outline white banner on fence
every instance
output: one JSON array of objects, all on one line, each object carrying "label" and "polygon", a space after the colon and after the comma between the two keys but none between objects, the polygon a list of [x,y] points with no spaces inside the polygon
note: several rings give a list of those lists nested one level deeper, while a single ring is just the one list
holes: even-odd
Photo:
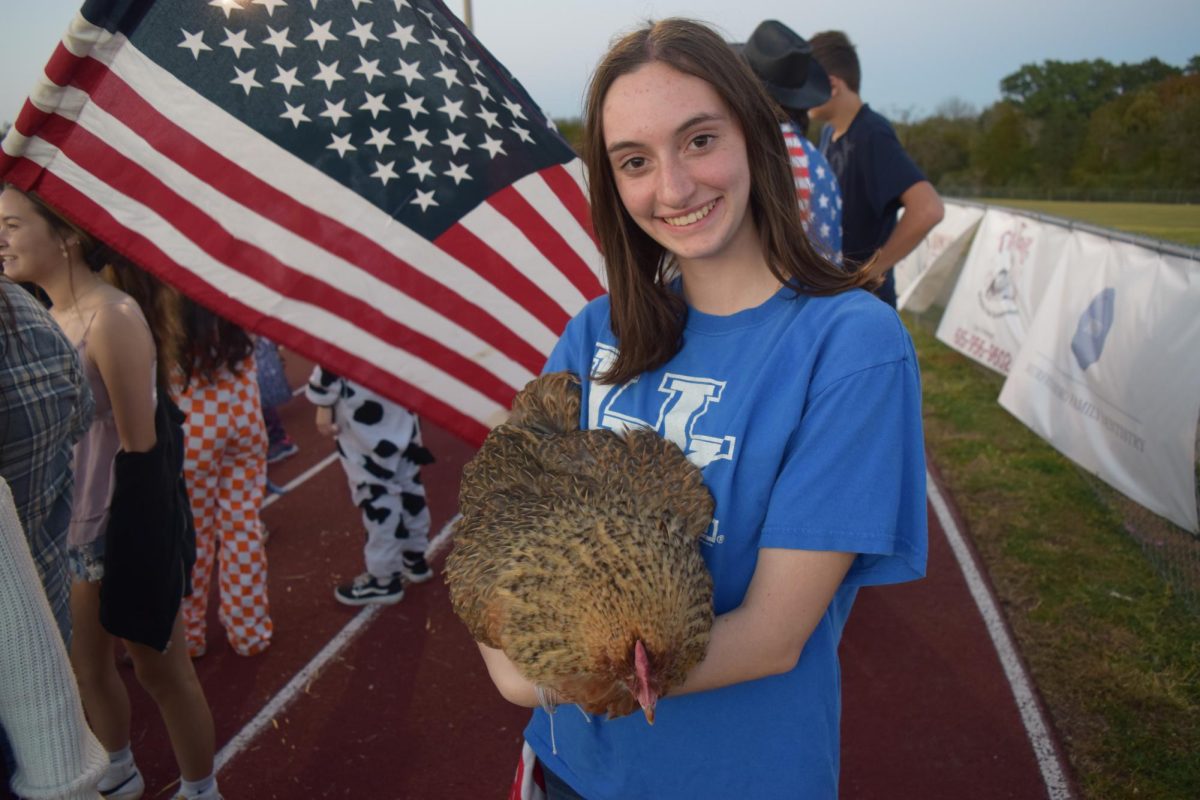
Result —
[{"label": "white banner on fence", "polygon": [[999,399],[1001,405],[1070,458],[1139,503],[1193,532],[1198,532],[1194,469],[1196,428],[1200,402],[1200,262],[1160,254],[1148,249],[1077,231],[1071,234],[1064,261],[1055,273]]},{"label": "white banner on fence", "polygon": [[989,207],[983,216],[968,255],[936,333],[939,340],[1001,374],[1008,374],[1013,361],[1020,349],[1052,275],[1058,266],[1070,234],[1068,229]]},{"label": "white banner on fence", "polygon": [[982,207],[956,204],[948,201],[945,205],[944,219],[934,227],[918,247],[895,267],[895,275],[899,309],[922,313],[936,303],[945,304],[949,298],[963,261],[964,254],[985,211]]}]

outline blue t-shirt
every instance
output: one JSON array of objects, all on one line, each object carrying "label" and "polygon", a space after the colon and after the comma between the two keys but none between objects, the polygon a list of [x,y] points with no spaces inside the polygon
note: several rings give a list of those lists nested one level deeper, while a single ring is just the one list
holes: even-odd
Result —
[{"label": "blue t-shirt", "polygon": [[[927,179],[904,150],[887,120],[864,104],[841,139],[832,140],[832,128],[827,126],[822,133],[821,148],[837,178],[843,201],[843,254],[847,262],[857,264],[869,260],[891,235],[896,225],[901,196],[910,186]],[[884,284],[875,293],[894,307],[896,303],[893,273],[889,269]]]},{"label": "blue t-shirt", "polygon": [[[923,576],[926,562],[925,477],[918,368],[911,341],[895,313],[859,289],[831,297],[799,296],[785,288],[761,305],[729,316],[712,316],[690,309],[681,349],[669,363],[621,387],[584,381],[581,425],[588,428],[646,426],[677,443],[701,470],[715,500],[714,520],[701,545],[713,578],[715,611],[720,615],[741,605],[762,547],[855,552],[859,555],[791,672],[706,692],[661,699],[653,727],[639,713],[610,721],[564,705],[554,716],[553,745],[549,716],[537,709],[525,733],[538,758],[589,800],[644,798],[836,798],[839,766],[840,675],[836,649],[858,586],[911,580]],[[591,375],[603,370],[616,353],[607,296],[596,299],[569,324],[545,368]]]}]

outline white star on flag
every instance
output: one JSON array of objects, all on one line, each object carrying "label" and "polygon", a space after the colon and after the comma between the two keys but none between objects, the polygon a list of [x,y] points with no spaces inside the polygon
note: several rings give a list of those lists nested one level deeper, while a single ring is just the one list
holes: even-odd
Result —
[{"label": "white star on flag", "polygon": [[253,5],[258,5],[265,6],[268,16],[269,17],[273,16],[273,11],[280,6],[286,6],[285,0],[253,0]]},{"label": "white star on flag", "polygon": [[373,127],[370,127],[372,135],[364,144],[375,146],[378,152],[382,153],[384,147],[395,144],[390,137],[390,128],[386,128],[382,130],[377,130]]},{"label": "white star on flag", "polygon": [[400,64],[400,68],[392,73],[401,77],[407,81],[407,84],[410,88],[414,81],[423,80],[423,76],[419,72],[417,62],[411,63],[406,62],[402,59],[398,59]]},{"label": "white star on flag", "polygon": [[363,75],[369,85],[376,78],[383,78],[383,73],[378,67],[379,59],[368,61],[361,55],[359,56],[360,66],[353,70],[353,73]]},{"label": "white star on flag", "polygon": [[442,174],[451,177],[457,186],[462,180],[472,180],[467,171],[467,165],[460,165],[450,162],[450,169]]},{"label": "white star on flag", "polygon": [[353,22],[354,28],[345,35],[356,38],[360,41],[360,47],[366,48],[369,41],[378,41],[378,39],[371,31],[374,23],[362,23],[356,19],[351,21]]},{"label": "white star on flag", "polygon": [[185,30],[181,30],[184,36],[183,42],[179,43],[178,47],[189,49],[192,52],[194,59],[198,60],[201,51],[211,51],[212,48],[203,42],[203,31],[199,31],[195,33],[190,33]]},{"label": "white star on flag", "polygon": [[326,149],[332,149],[338,152],[339,156],[344,157],[348,151],[355,151],[358,149],[350,143],[350,134],[346,134],[342,136],[336,134],[332,134],[332,140],[330,144],[326,145]]},{"label": "white star on flag", "polygon": [[484,121],[489,129],[495,127],[499,127],[498,118],[498,114],[485,108],[475,115]]},{"label": "white star on flag", "polygon": [[284,70],[281,65],[275,64],[278,73],[277,77],[271,79],[271,82],[281,84],[284,88],[285,94],[290,95],[291,89],[303,86],[303,83],[296,78],[297,67],[294,67],[289,70]]},{"label": "white star on flag", "polygon": [[255,67],[245,72],[238,68],[234,67],[237,77],[231,80],[230,83],[241,86],[245,91],[248,96],[253,88],[262,88],[262,84],[255,79]]},{"label": "white star on flag", "polygon": [[210,0],[209,5],[220,8],[224,13],[227,20],[233,10],[243,10],[237,0]]},{"label": "white star on flag", "polygon": [[427,211],[430,206],[437,206],[438,204],[434,198],[434,191],[430,190],[426,192],[418,189],[414,198],[410,204],[420,205],[423,212]]},{"label": "white star on flag", "polygon": [[445,82],[447,91],[456,84],[461,85],[461,81],[457,78],[457,71],[447,66],[443,63],[439,61],[440,71],[433,73],[435,77],[441,78]]},{"label": "white star on flag", "polygon": [[466,114],[461,110],[464,101],[451,101],[448,96],[444,101],[443,105],[437,110],[442,113],[446,114],[449,118],[449,122],[453,123],[458,118],[466,118]]},{"label": "white star on flag", "polygon": [[410,126],[408,135],[402,138],[413,144],[418,153],[422,147],[432,146],[427,135],[429,130],[419,130],[414,127]]},{"label": "white star on flag", "polygon": [[304,114],[304,104],[293,106],[285,100],[284,103],[286,110],[278,116],[287,119],[293,123],[294,128],[298,128],[302,122],[310,122],[311,120],[308,116]]},{"label": "white star on flag", "polygon": [[246,49],[253,49],[253,45],[249,44],[246,40],[246,30],[235,33],[225,28],[226,38],[220,45],[231,48],[235,54],[235,58],[240,58],[242,51]]},{"label": "white star on flag", "polygon": [[305,41],[317,41],[319,48],[323,53],[326,43],[338,40],[330,31],[332,21],[327,22],[319,25],[315,20],[310,20],[310,24],[312,29],[311,33],[305,36]]},{"label": "white star on flag", "polygon": [[398,105],[398,108],[408,111],[414,119],[421,114],[425,114],[429,113],[423,108],[424,97],[414,97],[405,92],[405,102]]},{"label": "white star on flag", "polygon": [[447,136],[441,143],[451,148],[453,154],[456,155],[459,151],[469,149],[465,142],[465,134],[461,133],[456,134],[447,131]]},{"label": "white star on flag", "polygon": [[376,171],[372,173],[371,177],[377,178],[386,186],[389,180],[400,178],[394,169],[395,162],[394,160],[385,164],[381,162],[376,162]]},{"label": "white star on flag", "polygon": [[488,151],[493,160],[499,154],[506,154],[501,141],[493,139],[490,135],[486,134],[484,136],[485,142],[477,147]]},{"label": "white star on flag", "polygon": [[406,172],[417,175],[419,180],[423,180],[427,178],[433,178],[434,174],[431,168],[432,160],[425,161],[414,158],[412,167]]},{"label": "white star on flag", "polygon": [[283,56],[285,49],[295,48],[295,45],[289,40],[287,35],[290,29],[285,27],[280,31],[276,31],[269,26],[266,27],[271,36],[263,40],[262,44],[271,46],[277,49],[277,56]]},{"label": "white star on flag", "polygon": [[369,92],[365,92],[366,100],[358,109],[368,111],[372,114],[373,119],[377,118],[379,113],[385,113],[387,109],[385,102],[385,94],[381,93],[377,95],[373,95]]},{"label": "white star on flag", "polygon": [[[336,104],[324,98],[326,107],[325,111],[319,112],[318,116],[325,117],[331,120],[331,122],[335,127],[343,119],[352,116],[349,112],[345,111],[345,99],[341,99]],[[349,138],[349,134],[347,134],[347,142]]]},{"label": "white star on flag", "polygon": [[345,80],[337,71],[340,61],[334,61],[330,64],[318,61],[319,70],[317,74],[313,76],[312,80],[325,82],[328,90],[332,90],[334,82]]},{"label": "white star on flag", "polygon": [[417,45],[418,41],[413,34],[415,25],[401,26],[398,21],[394,21],[395,31],[386,35],[389,38],[394,39],[400,42],[402,47],[406,48],[409,45]]}]

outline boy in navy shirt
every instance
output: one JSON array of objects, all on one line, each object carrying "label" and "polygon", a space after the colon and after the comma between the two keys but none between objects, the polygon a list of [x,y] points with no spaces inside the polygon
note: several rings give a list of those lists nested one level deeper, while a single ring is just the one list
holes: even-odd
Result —
[{"label": "boy in navy shirt", "polygon": [[[837,177],[843,200],[843,252],[847,263],[864,263],[873,259],[871,271],[886,278],[875,294],[893,306],[897,305],[892,266],[908,255],[943,217],[943,207],[936,191],[903,149],[888,121],[864,104],[859,94],[861,73],[856,50],[843,31],[827,31],[812,37],[813,56],[828,74],[832,88],[830,100],[809,110],[811,119],[826,123],[821,139],[821,149]],[[897,215],[902,206],[905,214],[897,221]]]}]

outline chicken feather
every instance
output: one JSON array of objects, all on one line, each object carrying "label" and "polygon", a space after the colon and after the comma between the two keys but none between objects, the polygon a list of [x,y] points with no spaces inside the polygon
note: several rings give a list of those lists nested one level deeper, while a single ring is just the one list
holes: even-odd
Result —
[{"label": "chicken feather", "polygon": [[[680,683],[705,654],[713,619],[711,578],[699,552],[698,540],[710,524],[714,504],[698,470],[676,446],[649,430],[579,430],[579,383],[570,373],[551,373],[534,380],[515,398],[510,419],[492,431],[476,456],[464,467],[454,548],[445,569],[454,609],[478,642],[503,650],[526,678],[591,712],[620,716],[642,708],[652,720],[654,701]],[[635,653],[639,641],[644,649],[640,675]]]}]

